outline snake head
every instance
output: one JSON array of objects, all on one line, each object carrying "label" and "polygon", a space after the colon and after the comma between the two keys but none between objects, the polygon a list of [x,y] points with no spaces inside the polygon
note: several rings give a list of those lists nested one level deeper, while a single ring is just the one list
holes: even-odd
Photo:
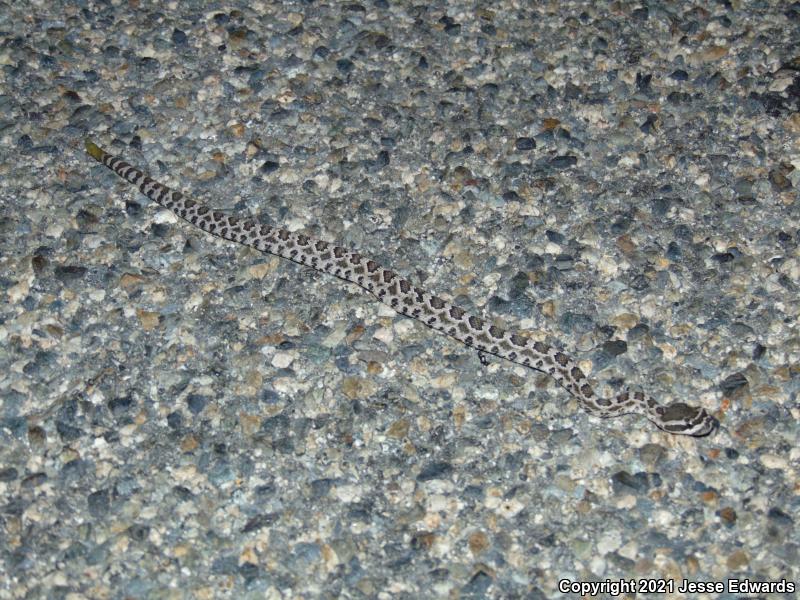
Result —
[{"label": "snake head", "polygon": [[705,409],[679,402],[663,407],[658,407],[655,411],[657,418],[653,421],[659,428],[670,433],[702,437],[712,433],[719,427],[719,422]]}]

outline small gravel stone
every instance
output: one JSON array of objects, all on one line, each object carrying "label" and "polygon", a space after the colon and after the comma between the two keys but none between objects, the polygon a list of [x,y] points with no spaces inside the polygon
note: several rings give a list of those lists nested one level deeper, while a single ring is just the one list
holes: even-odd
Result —
[{"label": "small gravel stone", "polygon": [[741,373],[734,373],[723,380],[720,384],[720,389],[726,394],[730,394],[743,387],[748,385],[748,379]]},{"label": "small gravel stone", "polygon": [[427,481],[447,477],[452,471],[452,465],[446,462],[433,462],[425,466],[420,472],[417,477],[417,481]]},{"label": "small gravel stone", "polygon": [[515,142],[515,148],[520,151],[525,151],[534,149],[536,146],[535,140],[533,138],[525,137],[518,137]]},{"label": "small gravel stone", "polygon": [[557,156],[550,160],[550,166],[555,169],[560,170],[567,169],[577,164],[577,157],[568,155],[563,156]]}]

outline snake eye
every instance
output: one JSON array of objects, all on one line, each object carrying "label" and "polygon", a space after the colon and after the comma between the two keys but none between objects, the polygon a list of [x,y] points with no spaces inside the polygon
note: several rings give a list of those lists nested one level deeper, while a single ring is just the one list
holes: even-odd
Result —
[{"label": "snake eye", "polygon": [[713,434],[719,427],[719,421],[711,415],[704,409],[699,409],[698,418],[697,416],[698,425],[689,434],[695,437],[704,437]]}]

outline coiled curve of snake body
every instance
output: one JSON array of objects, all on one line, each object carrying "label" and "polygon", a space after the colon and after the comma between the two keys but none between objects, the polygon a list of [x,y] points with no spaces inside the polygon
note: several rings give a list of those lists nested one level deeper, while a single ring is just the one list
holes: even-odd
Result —
[{"label": "coiled curve of snake body", "polygon": [[414,285],[406,279],[357,252],[300,234],[261,224],[252,219],[229,216],[211,209],[156,181],[122,159],[106,152],[87,139],[85,148],[91,156],[122,178],[138,187],[141,193],[195,226],[213,235],[257,249],[330,274],[359,286],[399,313],[413,318],[483,353],[491,354],[547,374],[576,398],[589,413],[605,418],[631,413],[643,414],[658,427],[666,432],[700,437],[710,434],[719,426],[717,420],[703,408],[679,402],[664,407],[642,392],[624,391],[610,398],[599,397],[589,383],[586,376],[573,360],[560,350],[516,332],[506,331]]}]

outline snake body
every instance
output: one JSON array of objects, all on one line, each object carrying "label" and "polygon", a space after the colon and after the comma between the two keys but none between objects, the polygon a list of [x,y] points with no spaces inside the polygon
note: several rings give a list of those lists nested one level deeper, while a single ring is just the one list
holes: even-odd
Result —
[{"label": "snake body", "polygon": [[679,402],[663,406],[642,392],[624,391],[610,398],[598,397],[577,364],[564,352],[520,333],[504,330],[414,285],[406,279],[357,252],[302,234],[258,223],[253,219],[230,216],[213,210],[154,180],[124,160],[106,152],[87,139],[85,148],[91,156],[125,180],[137,186],[142,194],[205,232],[324,272],[359,286],[399,313],[417,320],[483,353],[491,354],[547,374],[576,398],[587,411],[598,417],[613,417],[630,413],[642,414],[665,432],[699,437],[713,432],[718,426],[717,420],[703,408]]}]

